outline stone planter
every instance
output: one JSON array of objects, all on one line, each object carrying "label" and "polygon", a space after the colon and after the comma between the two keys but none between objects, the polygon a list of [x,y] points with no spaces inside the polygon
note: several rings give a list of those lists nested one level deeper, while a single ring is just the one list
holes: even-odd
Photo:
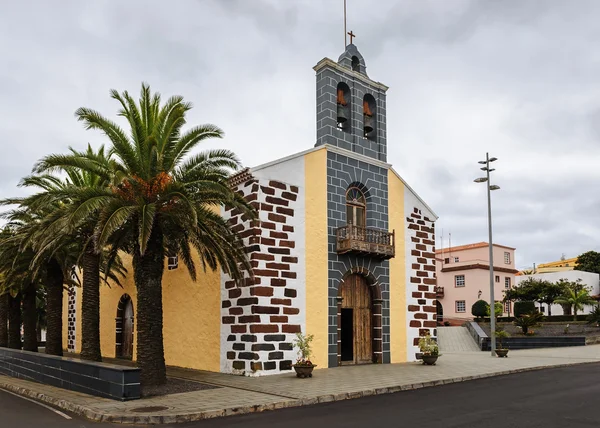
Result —
[{"label": "stone planter", "polygon": [[424,364],[427,365],[435,365],[436,362],[439,356],[437,355],[422,355],[422,359]]},{"label": "stone planter", "polygon": [[502,358],[506,358],[509,351],[509,349],[496,349],[495,352],[498,357]]},{"label": "stone planter", "polygon": [[312,372],[315,366],[317,365],[300,365],[297,364],[293,365],[296,375],[299,378],[312,378]]}]

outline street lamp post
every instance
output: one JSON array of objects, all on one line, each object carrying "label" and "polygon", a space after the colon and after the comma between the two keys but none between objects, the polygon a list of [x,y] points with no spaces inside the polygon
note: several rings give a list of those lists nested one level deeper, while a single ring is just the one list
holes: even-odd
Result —
[{"label": "street lamp post", "polygon": [[489,246],[489,261],[490,283],[490,319],[491,341],[491,354],[494,358],[496,349],[495,336],[495,309],[494,286],[493,253],[492,228],[491,203],[491,191],[500,189],[500,187],[496,185],[491,185],[490,180],[490,173],[495,170],[490,167],[490,163],[498,159],[494,157],[490,158],[488,153],[486,153],[486,161],[480,161],[477,163],[485,165],[481,170],[486,171],[486,177],[477,178],[474,181],[478,183],[487,183],[488,220]]}]

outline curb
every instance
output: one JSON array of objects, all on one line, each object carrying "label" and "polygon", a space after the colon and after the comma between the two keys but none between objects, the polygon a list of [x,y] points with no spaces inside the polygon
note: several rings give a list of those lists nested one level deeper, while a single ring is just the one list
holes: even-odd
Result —
[{"label": "curb", "polygon": [[566,363],[557,365],[532,367],[463,377],[459,377],[418,383],[336,394],[329,394],[308,398],[283,400],[278,402],[251,406],[233,407],[216,410],[212,410],[176,415],[133,415],[129,413],[120,414],[100,412],[81,405],[75,404],[66,400],[55,398],[28,388],[17,386],[0,381],[0,388],[22,396],[30,398],[86,418],[95,422],[101,422],[127,424],[170,424],[190,422],[221,417],[298,407],[360,398],[377,395],[387,394],[436,386],[463,382],[473,380],[552,368],[561,368],[578,365],[591,364],[597,364],[599,361],[586,361],[584,362]]}]

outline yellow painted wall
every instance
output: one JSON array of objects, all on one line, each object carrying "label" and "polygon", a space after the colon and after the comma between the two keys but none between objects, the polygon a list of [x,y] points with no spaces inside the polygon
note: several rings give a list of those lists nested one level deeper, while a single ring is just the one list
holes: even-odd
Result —
[{"label": "yellow painted wall", "polygon": [[305,156],[305,214],[306,278],[306,334],[314,334],[312,361],[321,368],[326,368],[328,363],[328,283],[327,220],[327,152],[324,148],[310,153]]},{"label": "yellow painted wall", "polygon": [[[203,273],[201,267],[198,263],[198,282],[192,282],[184,265],[180,263],[179,267],[174,270],[165,269],[163,280],[163,332],[166,364],[169,365],[213,371],[220,371],[220,271]],[[100,335],[102,356],[115,358],[116,338],[115,328],[118,302],[125,293],[131,296],[135,313],[137,309],[137,292],[134,284],[131,257],[122,254],[124,264],[128,270],[128,276],[121,280],[123,287],[114,284],[101,286],[100,297]],[[81,351],[81,289],[78,289],[77,309],[76,353]],[[63,318],[63,335],[65,349],[67,345],[67,312],[68,298],[65,292]],[[136,357],[136,335],[134,333],[134,360]]]},{"label": "yellow painted wall", "polygon": [[405,187],[401,180],[396,176],[392,170],[388,170],[389,227],[395,231],[395,257],[389,260],[390,276],[390,350],[392,364],[407,361],[406,291],[406,267],[404,213],[404,197]]}]

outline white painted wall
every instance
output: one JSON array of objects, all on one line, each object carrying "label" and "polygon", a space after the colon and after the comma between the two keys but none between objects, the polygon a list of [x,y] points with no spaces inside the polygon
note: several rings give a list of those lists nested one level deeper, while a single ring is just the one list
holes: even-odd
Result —
[{"label": "white painted wall", "polygon": [[[589,287],[591,296],[600,294],[600,275],[595,273],[572,270],[570,271],[554,272],[534,274],[535,275],[524,275],[515,277],[515,282],[517,286],[523,281],[529,278],[533,278],[552,282],[556,282],[562,279],[569,281],[574,281],[581,280],[582,284]],[[564,313],[561,305],[553,304],[551,309],[552,315],[563,315]],[[589,314],[593,308],[591,305],[586,307],[578,314]],[[545,314],[548,314],[548,304],[535,304],[538,308],[541,306]]]}]

